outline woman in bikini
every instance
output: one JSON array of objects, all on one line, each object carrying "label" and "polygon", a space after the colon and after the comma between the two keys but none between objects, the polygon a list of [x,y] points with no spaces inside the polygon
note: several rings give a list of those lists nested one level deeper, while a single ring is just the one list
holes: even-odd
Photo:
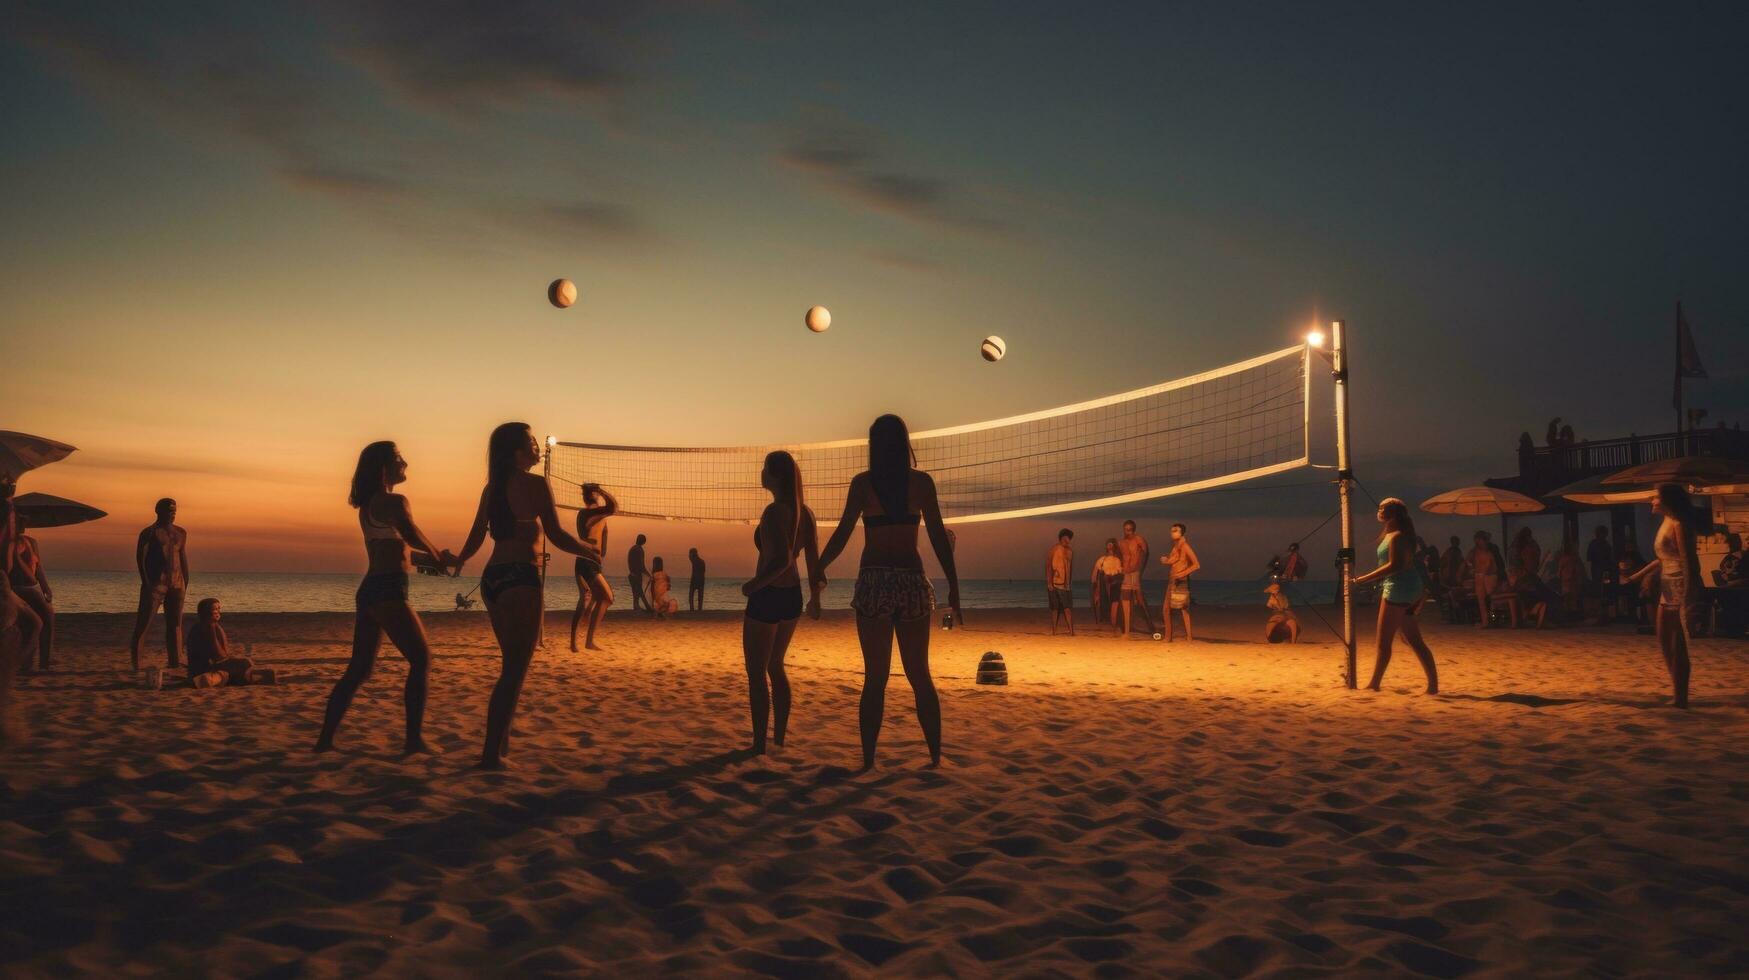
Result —
[{"label": "woman in bikini", "polygon": [[407,463],[391,440],[368,444],[360,454],[351,483],[349,502],[357,511],[369,566],[355,596],[356,618],[350,663],[330,695],[315,752],[329,751],[344,716],[359,688],[371,676],[385,632],[410,665],[404,691],[405,717],[404,755],[432,752],[421,734],[431,656],[430,646],[421,621],[409,602],[408,589],[411,551],[424,552],[440,565],[458,568],[460,563],[448,550],[440,551],[414,522],[407,497],[392,490],[406,480]]},{"label": "woman in bikini", "polygon": [[[36,540],[26,533],[27,521],[24,515],[15,511],[13,518],[15,525],[15,558],[11,573],[11,582],[14,594],[21,606],[19,627],[27,645],[33,629],[37,648],[37,670],[47,671],[50,666],[55,618],[51,589],[44,571]],[[28,645],[20,650],[20,673],[31,674],[32,651]]]},{"label": "woman in bikini", "polygon": [[28,655],[28,650],[22,646],[19,626],[19,610],[23,607],[12,591],[11,575],[16,556],[14,509],[12,499],[16,484],[6,475],[0,473],[0,748],[9,745],[14,738],[9,719],[13,684],[19,657]]},{"label": "woman in bikini", "polygon": [[[595,642],[596,631],[614,596],[599,559],[577,556],[574,560],[574,572],[579,594],[571,625],[570,650],[578,653],[577,635],[583,616],[588,615],[585,648],[600,651]],[[608,534],[606,520],[617,512],[617,500],[597,484],[587,483],[581,487],[584,506],[577,515],[577,538],[592,547],[598,555],[606,553]]]},{"label": "woman in bikini", "polygon": [[[748,600],[743,621],[743,651],[749,686],[752,728],[751,753],[765,754],[768,721],[772,722],[772,741],[783,746],[792,697],[783,660],[803,609],[802,590],[795,563],[798,555],[805,554],[811,583],[817,582],[818,557],[814,515],[803,503],[803,487],[798,465],[790,453],[779,450],[766,455],[761,474],[761,484],[774,498],[764,511],[753,539],[758,552],[754,577],[741,587]],[[808,608],[817,616],[819,595],[815,588]]]},{"label": "woman in bikini", "polygon": [[957,622],[962,622],[959,586],[950,538],[941,518],[934,480],[925,472],[916,469],[906,424],[897,415],[877,417],[869,431],[869,469],[851,480],[843,514],[817,565],[817,585],[825,586],[825,570],[842,551],[860,516],[866,534],[852,605],[866,668],[859,712],[864,772],[872,769],[884,711],[885,690],[889,681],[893,640],[897,636],[903,670],[914,691],[917,710],[933,765],[940,765],[941,727],[939,699],[929,672],[928,656],[934,595],[918,550],[917,528],[924,523],[939,564],[949,584],[948,601]]},{"label": "woman in bikini", "polygon": [[1478,628],[1490,628],[1490,601],[1493,593],[1499,589],[1503,570],[1497,560],[1496,553],[1486,532],[1479,532],[1474,535],[1474,547],[1469,557],[1470,565],[1473,571],[1475,594],[1478,606]]},{"label": "woman in bikini", "polygon": [[1686,491],[1679,484],[1667,483],[1659,486],[1652,504],[1654,514],[1663,516],[1653,542],[1654,559],[1627,577],[1624,584],[1634,584],[1656,572],[1658,587],[1654,624],[1659,646],[1673,684],[1674,707],[1687,709],[1691,667],[1688,650],[1689,607],[1698,601],[1698,591],[1702,586],[1696,554],[1696,536],[1702,522]]},{"label": "woman in bikini", "polygon": [[1377,515],[1381,530],[1378,546],[1378,567],[1354,579],[1353,584],[1358,585],[1377,580],[1383,580],[1377,624],[1375,669],[1368,690],[1378,691],[1392,655],[1393,638],[1400,632],[1411,647],[1427,676],[1427,694],[1438,694],[1437,668],[1431,651],[1421,635],[1417,615],[1425,599],[1424,584],[1414,562],[1415,533],[1410,513],[1402,500],[1392,497],[1380,502]]},{"label": "woman in bikini", "polygon": [[489,701],[485,740],[480,769],[506,769],[509,729],[539,634],[543,610],[543,589],[536,557],[536,541],[542,535],[563,551],[599,562],[602,554],[569,533],[558,516],[551,489],[542,477],[527,472],[541,460],[540,448],[527,423],[509,422],[495,428],[488,443],[488,481],[482,492],[472,530],[457,561],[462,564],[480,549],[489,533],[494,547],[481,576],[480,588],[504,662]]}]

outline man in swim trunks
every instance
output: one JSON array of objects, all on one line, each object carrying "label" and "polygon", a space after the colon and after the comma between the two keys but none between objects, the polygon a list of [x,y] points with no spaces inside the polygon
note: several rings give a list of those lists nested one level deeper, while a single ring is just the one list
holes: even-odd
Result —
[{"label": "man in swim trunks", "polygon": [[173,669],[180,667],[182,650],[182,616],[189,574],[186,552],[187,532],[174,523],[177,507],[174,499],[162,498],[155,506],[157,521],[140,532],[136,546],[136,563],[142,584],[130,648],[133,670],[139,670],[144,638],[155,612],[162,606],[166,620],[168,666]]},{"label": "man in swim trunks", "polygon": [[1170,569],[1164,610],[1166,641],[1172,642],[1172,611],[1180,611],[1184,624],[1186,641],[1191,640],[1190,591],[1189,576],[1200,569],[1200,563],[1186,536],[1186,525],[1174,522],[1170,529],[1173,546],[1167,555],[1161,558],[1161,563]]},{"label": "man in swim trunks", "polygon": [[1052,634],[1056,635],[1059,619],[1066,623],[1069,635],[1074,635],[1073,615],[1072,578],[1073,573],[1072,530],[1063,527],[1058,533],[1057,544],[1047,553],[1046,582],[1050,609],[1052,613]]},{"label": "man in swim trunks", "polygon": [[689,584],[688,605],[689,611],[702,611],[704,607],[704,586],[706,574],[706,564],[698,552],[697,548],[691,548],[688,555],[691,565],[691,574]]},{"label": "man in swim trunks", "polygon": [[1141,581],[1149,553],[1148,543],[1137,532],[1136,521],[1126,520],[1122,524],[1123,534],[1118,544],[1123,564],[1123,580],[1120,594],[1123,623],[1122,635],[1125,640],[1130,639],[1132,612],[1132,606],[1139,606],[1149,633],[1154,632],[1154,625],[1143,594]]},{"label": "man in swim trunks", "polygon": [[628,568],[628,577],[632,594],[633,612],[641,608],[647,611],[652,611],[645,596],[644,581],[648,575],[645,560],[645,552],[646,536],[639,533],[633,546],[629,549],[627,558]]}]

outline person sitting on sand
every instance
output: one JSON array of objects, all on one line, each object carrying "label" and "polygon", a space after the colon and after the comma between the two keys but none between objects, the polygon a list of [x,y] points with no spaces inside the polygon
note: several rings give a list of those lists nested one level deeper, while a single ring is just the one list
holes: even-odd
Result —
[{"label": "person sitting on sand", "polygon": [[1123,562],[1116,538],[1107,538],[1104,547],[1104,554],[1093,563],[1092,580],[1092,610],[1095,621],[1102,624],[1109,623],[1115,633],[1117,620],[1119,597],[1123,575]]},{"label": "person sitting on sand", "polygon": [[210,597],[201,600],[197,607],[197,619],[189,628],[185,640],[190,684],[197,689],[258,683],[257,673],[252,660],[246,657],[235,657],[230,654],[227,636],[220,622],[222,614],[220,599]]},{"label": "person sitting on sand", "polygon": [[671,597],[671,576],[665,571],[663,559],[658,556],[651,560],[648,577],[649,607],[656,618],[665,620],[678,609],[678,602]]},{"label": "person sitting on sand", "polygon": [[[36,540],[25,532],[27,521],[24,514],[15,512],[16,536],[16,558],[10,575],[15,596],[37,618],[37,669],[47,671],[50,667],[55,619],[52,590],[46,575]],[[27,648],[22,651],[22,666],[28,672],[32,652]]]},{"label": "person sitting on sand", "polygon": [[1367,689],[1378,692],[1392,655],[1393,638],[1400,632],[1419,660],[1426,676],[1428,694],[1438,694],[1437,669],[1432,652],[1423,639],[1416,618],[1425,596],[1420,576],[1413,566],[1412,545],[1415,535],[1412,519],[1403,500],[1391,497],[1380,502],[1377,515],[1381,530],[1378,546],[1378,568],[1352,579],[1355,585],[1382,580],[1376,635],[1375,669]]},{"label": "person sitting on sand", "polygon": [[488,478],[480,496],[474,522],[462,551],[454,560],[458,568],[480,550],[489,534],[494,546],[480,579],[480,588],[502,656],[501,671],[489,698],[480,769],[506,769],[510,728],[541,629],[543,617],[543,584],[537,563],[535,541],[542,536],[564,552],[601,561],[601,554],[566,530],[558,514],[551,487],[545,479],[528,471],[542,460],[540,446],[526,422],[506,422],[495,428],[488,439]]},{"label": "person sitting on sand", "polygon": [[379,441],[366,445],[359,455],[349,487],[348,503],[356,509],[358,524],[367,556],[367,570],[355,593],[355,624],[349,663],[327,700],[323,723],[314,751],[330,751],[339,727],[356,694],[373,671],[385,633],[409,664],[404,690],[404,754],[432,752],[421,736],[432,650],[419,617],[409,601],[409,574],[413,550],[429,556],[436,564],[459,570],[460,560],[446,550],[439,550],[414,522],[408,497],[393,490],[406,481],[407,462],[393,441]]},{"label": "person sitting on sand", "polygon": [[1291,602],[1285,594],[1281,583],[1272,582],[1264,589],[1267,596],[1266,604],[1271,613],[1265,628],[1264,639],[1266,643],[1286,642],[1290,644],[1297,643],[1300,627],[1296,617],[1291,608]]},{"label": "person sitting on sand", "polygon": [[704,611],[704,591],[706,575],[706,564],[695,547],[690,549],[688,555],[691,568],[689,581],[688,604],[689,611]]},{"label": "person sitting on sand", "polygon": [[1066,623],[1069,635],[1074,636],[1072,612],[1073,601],[1072,594],[1073,555],[1072,547],[1073,531],[1063,527],[1058,533],[1057,542],[1048,552],[1045,570],[1045,583],[1047,587],[1048,605],[1052,615],[1051,632],[1056,636],[1059,621]]},{"label": "person sitting on sand", "polygon": [[136,565],[142,582],[130,647],[133,670],[139,671],[144,638],[155,612],[162,606],[166,621],[166,647],[169,667],[177,669],[181,664],[182,619],[186,592],[190,576],[186,554],[187,532],[174,523],[177,511],[176,500],[164,497],[155,504],[156,522],[140,532],[136,545]]},{"label": "person sitting on sand", "polygon": [[[578,653],[577,636],[583,616],[588,616],[585,647],[591,650],[601,650],[595,643],[596,632],[608,608],[613,603],[614,595],[599,558],[575,556],[574,570],[579,596],[571,623],[570,650]],[[596,483],[585,483],[582,487],[583,508],[578,511],[576,522],[578,539],[592,546],[598,555],[606,554],[608,535],[607,519],[619,511],[614,496]]]}]

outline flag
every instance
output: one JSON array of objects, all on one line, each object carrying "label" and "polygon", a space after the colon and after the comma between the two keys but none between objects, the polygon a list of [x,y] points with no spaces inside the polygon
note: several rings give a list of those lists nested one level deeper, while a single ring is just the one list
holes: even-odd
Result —
[{"label": "flag", "polygon": [[1681,383],[1683,378],[1707,378],[1708,376],[1698,357],[1698,352],[1691,331],[1684,314],[1681,303],[1678,302],[1676,320],[1676,367],[1674,385],[1673,407],[1680,411],[1682,402]]}]

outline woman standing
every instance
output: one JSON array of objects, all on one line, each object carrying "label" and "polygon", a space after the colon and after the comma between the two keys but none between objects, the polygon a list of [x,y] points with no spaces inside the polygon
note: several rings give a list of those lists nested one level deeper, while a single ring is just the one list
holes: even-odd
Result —
[{"label": "woman standing", "polygon": [[[27,522],[24,514],[15,512],[16,542],[15,562],[11,572],[13,589],[17,598],[39,621],[37,636],[38,654],[37,669],[47,671],[50,667],[55,619],[52,589],[47,579],[36,540],[25,532]],[[21,667],[29,672],[31,650],[25,648],[21,653]]]},{"label": "woman standing", "polygon": [[825,569],[842,552],[859,516],[866,532],[852,606],[856,613],[859,640],[865,663],[865,677],[859,712],[864,771],[872,770],[890,673],[893,639],[897,636],[903,670],[914,691],[918,716],[934,766],[940,763],[941,724],[939,700],[927,665],[934,594],[923,567],[917,544],[917,525],[925,523],[933,550],[949,585],[949,603],[957,622],[963,622],[953,549],[941,516],[933,478],[916,468],[906,425],[897,415],[877,417],[869,431],[869,468],[851,480],[843,514],[821,557],[817,575],[823,588]]},{"label": "woman standing", "polygon": [[1093,563],[1092,588],[1093,614],[1096,622],[1104,623],[1109,620],[1112,629],[1116,631],[1117,599],[1122,577],[1122,558],[1115,538],[1108,538],[1105,543],[1103,555]]},{"label": "woman standing", "polygon": [[16,486],[7,475],[0,473],[0,747],[6,747],[13,738],[9,718],[13,684],[19,658],[30,653],[20,642],[19,611],[23,606],[12,592],[11,575],[16,558],[14,507],[12,499]]},{"label": "woman standing", "polygon": [[480,769],[505,769],[510,725],[540,631],[543,609],[543,588],[536,560],[536,541],[542,534],[561,550],[600,562],[601,554],[570,534],[559,519],[550,487],[542,477],[526,472],[540,461],[540,449],[526,422],[508,422],[496,427],[488,441],[488,481],[481,495],[474,523],[457,563],[458,567],[480,549],[489,533],[494,545],[479,585],[503,658],[501,673],[489,700],[485,740]]},{"label": "woman standing", "polygon": [[1378,545],[1379,567],[1354,579],[1356,585],[1383,579],[1376,632],[1377,648],[1374,673],[1367,689],[1378,691],[1392,655],[1393,638],[1400,632],[1416,654],[1427,677],[1427,694],[1438,694],[1437,668],[1432,653],[1422,637],[1416,617],[1425,596],[1422,578],[1414,566],[1413,551],[1415,533],[1410,513],[1402,500],[1392,497],[1380,502],[1376,516],[1382,528]]},{"label": "woman standing", "polygon": [[1473,571],[1475,592],[1478,608],[1478,628],[1488,628],[1490,624],[1490,601],[1493,593],[1500,589],[1502,570],[1487,532],[1477,531],[1474,537],[1474,547],[1469,556],[1469,562]]},{"label": "woman standing", "polygon": [[[596,631],[614,597],[599,559],[577,556],[574,560],[574,572],[579,594],[571,625],[570,650],[578,653],[577,635],[583,616],[588,616],[585,648],[592,650],[601,650],[595,643]],[[577,515],[577,538],[594,549],[597,554],[605,554],[608,536],[606,519],[617,513],[617,500],[597,484],[585,483],[582,487],[583,507]]]},{"label": "woman standing", "polygon": [[368,444],[360,454],[351,483],[349,502],[356,509],[369,565],[355,596],[356,618],[350,663],[330,695],[315,752],[331,751],[335,734],[358,689],[372,673],[385,632],[410,665],[404,691],[405,715],[404,755],[432,751],[421,735],[431,655],[430,648],[421,620],[408,601],[410,551],[422,551],[442,566],[459,567],[459,561],[447,550],[440,551],[414,522],[406,496],[391,491],[406,480],[407,463],[391,440]]},{"label": "woman standing", "polygon": [[1675,708],[1688,708],[1690,665],[1688,650],[1689,608],[1699,597],[1698,592],[1702,588],[1695,548],[1696,536],[1701,520],[1686,491],[1679,484],[1667,483],[1659,486],[1652,504],[1654,514],[1660,514],[1663,518],[1653,542],[1654,559],[1627,578],[1625,583],[1634,584],[1654,572],[1658,572],[1658,601],[1654,622],[1658,643],[1673,684]]},{"label": "woman standing", "polygon": [[[780,450],[767,454],[761,472],[761,485],[772,494],[773,500],[764,510],[753,540],[758,551],[755,575],[741,587],[748,600],[743,621],[743,650],[749,686],[752,732],[751,753],[765,754],[768,719],[774,744],[783,746],[791,703],[791,692],[783,660],[803,609],[802,590],[795,563],[799,554],[805,554],[811,583],[818,583],[818,557],[814,515],[804,504],[803,484],[798,465],[790,453]],[[816,587],[808,606],[817,614],[819,593]]]}]

